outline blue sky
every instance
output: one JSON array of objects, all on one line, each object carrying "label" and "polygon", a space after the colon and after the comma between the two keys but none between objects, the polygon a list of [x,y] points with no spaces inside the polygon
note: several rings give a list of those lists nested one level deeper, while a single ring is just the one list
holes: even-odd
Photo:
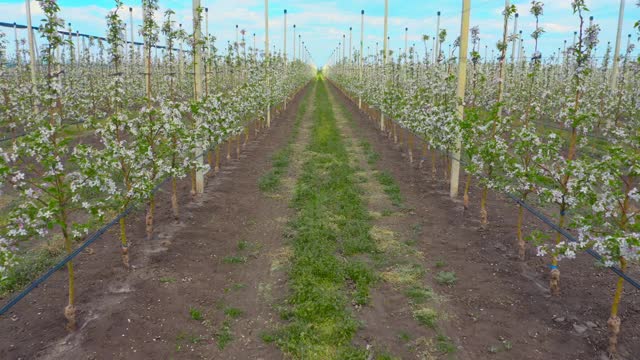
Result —
[{"label": "blue sky", "polygon": [[[315,1],[307,0],[279,1],[271,0],[269,5],[271,42],[281,49],[283,39],[283,10],[288,9],[289,40],[292,36],[292,24],[296,24],[317,65],[323,65],[344,34],[349,38],[349,26],[353,27],[353,47],[357,46],[359,40],[360,10],[365,9],[365,52],[368,45],[373,53],[376,40],[382,44],[384,1]],[[442,12],[441,27],[448,30],[447,44],[458,36],[460,24],[461,1],[406,0],[402,1],[390,0],[389,22],[390,48],[396,51],[404,45],[404,29],[408,26],[410,45],[414,43],[422,55],[424,48],[421,41],[421,34],[434,35],[436,25],[436,11]],[[209,31],[223,42],[235,40],[235,25],[257,35],[258,46],[262,47],[264,39],[264,0],[202,0],[202,5],[209,8]],[[571,42],[573,32],[578,26],[578,18],[571,13],[571,0],[547,0],[541,22],[546,31],[541,40],[540,46],[544,56],[548,56],[562,46],[565,39]],[[75,0],[59,0],[63,18],[73,24],[73,28],[88,34],[105,35],[105,13],[114,6],[112,0],[97,0],[90,2]],[[500,37],[502,22],[500,13],[504,6],[504,0],[471,0],[471,24],[480,26],[481,53],[484,57],[484,46],[489,44],[489,55]],[[602,56],[607,41],[614,43],[619,4],[619,0],[586,0],[593,16],[602,29],[601,40],[597,55]],[[23,0],[5,0],[0,2],[0,21],[26,23]],[[637,42],[637,34],[632,27],[634,22],[640,18],[640,11],[635,0],[626,0],[623,34],[623,50],[626,43],[627,34],[632,34],[632,42]],[[529,49],[532,43],[528,34],[534,29],[534,18],[529,12],[529,0],[513,1],[520,11],[519,27],[525,35],[525,47]],[[191,1],[160,0],[161,9],[171,8],[176,11],[178,21],[183,23],[186,29],[191,29]],[[139,25],[141,21],[140,1],[125,1],[125,5],[134,7],[134,25]],[[33,1],[32,11],[35,23],[42,17],[35,2]],[[287,48],[290,55],[292,50],[290,40]],[[9,38],[13,38],[12,32],[8,30]]]}]

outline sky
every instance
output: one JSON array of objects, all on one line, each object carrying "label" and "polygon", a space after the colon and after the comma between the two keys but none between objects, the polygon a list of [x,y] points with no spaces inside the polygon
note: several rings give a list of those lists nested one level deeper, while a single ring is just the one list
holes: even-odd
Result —
[{"label": "sky", "polygon": [[[284,27],[284,10],[288,10],[287,51],[290,57],[292,52],[293,23],[297,29],[317,66],[325,64],[344,36],[349,44],[349,28],[353,27],[352,47],[358,47],[360,34],[360,12],[365,9],[365,55],[369,50],[373,54],[377,41],[382,50],[384,7],[384,0],[322,1],[300,0],[281,1],[272,0],[269,4],[269,25],[271,46],[283,49]],[[433,36],[436,31],[436,12],[441,11],[441,28],[447,29],[448,35],[444,48],[460,34],[461,0],[389,0],[389,26],[390,48],[396,52],[404,47],[404,28],[408,28],[409,46],[416,45],[417,52],[424,53],[422,34]],[[218,38],[219,42],[235,41],[235,25],[251,34],[256,33],[258,48],[264,48],[265,23],[264,18],[265,0],[201,0],[203,7],[209,8],[209,32]],[[574,31],[578,29],[579,19],[572,13],[571,0],[542,0],[546,3],[540,25],[546,30],[541,39],[539,47],[545,58],[563,46],[563,40],[572,41]],[[59,0],[62,18],[71,23],[74,31],[103,37],[106,30],[105,14],[114,7],[114,0],[81,1],[77,0]],[[503,0],[471,0],[471,26],[480,26],[480,55],[484,57],[484,47],[488,44],[488,56],[501,36]],[[607,41],[614,45],[620,0],[586,0],[595,23],[599,24],[602,30],[596,56],[603,56]],[[0,22],[26,24],[25,0],[5,0],[0,2]],[[535,28],[535,18],[529,13],[530,1],[517,0],[511,2],[517,6],[520,15],[518,26],[524,33],[526,53],[530,55],[533,42],[529,35]],[[640,8],[636,7],[637,0],[626,0],[621,52],[626,47],[627,35],[632,33],[631,42],[636,44],[639,36],[632,25],[640,18]],[[192,19],[191,0],[159,0],[161,12],[169,8],[175,11],[177,22],[183,23],[185,29],[191,29]],[[134,26],[139,26],[142,20],[139,1],[124,1],[126,6],[133,6]],[[40,21],[42,14],[36,1],[31,1],[34,25]],[[12,41],[13,35],[12,29],[4,29]],[[510,32],[514,29],[512,20],[509,27]],[[124,21],[129,23],[128,10]],[[18,36],[27,38],[25,31]]]}]

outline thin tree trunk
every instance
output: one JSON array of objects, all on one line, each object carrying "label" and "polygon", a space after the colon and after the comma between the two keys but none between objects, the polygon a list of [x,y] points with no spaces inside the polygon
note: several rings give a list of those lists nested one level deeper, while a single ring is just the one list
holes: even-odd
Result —
[{"label": "thin tree trunk", "polygon": [[174,177],[172,177],[172,192],[171,201],[174,219],[177,221],[179,220],[179,208],[177,192],[177,179]]}]

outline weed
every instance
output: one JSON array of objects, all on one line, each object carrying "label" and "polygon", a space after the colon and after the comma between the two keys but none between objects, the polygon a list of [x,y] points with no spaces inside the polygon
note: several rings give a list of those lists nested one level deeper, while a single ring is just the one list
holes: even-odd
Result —
[{"label": "weed", "polygon": [[231,307],[224,309],[224,314],[229,317],[233,319],[235,319],[243,315],[244,312],[240,309]]},{"label": "weed", "polygon": [[373,150],[371,144],[366,141],[362,141],[361,140],[360,145],[364,152],[366,157],[367,157],[367,161],[369,165],[373,165],[379,161],[380,157],[380,155]]},{"label": "weed", "polygon": [[436,260],[435,267],[438,268],[442,268],[446,266],[446,262],[443,260],[438,260],[437,262]]},{"label": "weed", "polygon": [[380,155],[376,152],[372,151],[366,154],[367,158],[367,161],[369,165],[373,165],[379,161],[380,157]]},{"label": "weed", "polygon": [[442,285],[453,286],[457,281],[456,273],[454,272],[442,271],[437,274],[435,278],[438,283],[438,284]]},{"label": "weed", "polygon": [[227,292],[240,290],[246,288],[246,284],[240,283],[233,283],[229,288],[225,288],[224,291]]},{"label": "weed", "polygon": [[433,309],[424,307],[414,311],[413,314],[414,318],[421,324],[430,328],[435,329],[438,317],[438,313]]},{"label": "weed", "polygon": [[246,240],[240,240],[238,243],[237,247],[240,251],[244,250],[248,248],[249,244]]},{"label": "weed", "polygon": [[512,343],[508,340],[504,340],[503,339],[502,344],[504,348],[504,349],[508,351],[512,349]]},{"label": "weed", "polygon": [[399,358],[392,355],[387,352],[383,352],[383,353],[376,355],[375,360],[398,360]]},{"label": "weed", "polygon": [[176,336],[175,343],[175,348],[176,352],[180,352],[182,349],[182,343],[186,337],[189,335],[181,330]]},{"label": "weed", "polygon": [[409,246],[410,247],[415,246],[417,243],[418,242],[414,239],[408,239],[404,241],[405,245]]},{"label": "weed", "polygon": [[422,287],[416,286],[418,287],[412,287],[406,290],[406,295],[410,300],[414,304],[421,304],[434,298],[434,294],[432,290]]},{"label": "weed", "polygon": [[405,343],[406,343],[410,342],[412,338],[410,333],[409,333],[405,331],[401,331],[398,335],[398,339]]},{"label": "weed", "polygon": [[393,205],[400,207],[402,205],[403,201],[400,191],[400,189],[395,180],[388,172],[384,171],[385,172],[379,172],[376,176],[379,182],[382,186],[384,191],[390,199]]},{"label": "weed", "polygon": [[188,341],[192,344],[197,344],[204,340],[205,339],[200,336],[193,335],[189,336]]},{"label": "weed", "polygon": [[273,192],[278,189],[280,185],[281,179],[275,172],[271,171],[260,177],[258,185],[260,190],[264,192]]},{"label": "weed", "polygon": [[233,340],[233,336],[231,332],[231,325],[229,321],[225,320],[215,336],[217,343],[218,349],[222,350]]},{"label": "weed", "polygon": [[394,285],[399,286],[415,286],[420,283],[420,281],[424,274],[424,269],[420,265],[416,264],[399,264],[394,266],[389,270],[381,274],[381,277],[386,281]]},{"label": "weed", "polygon": [[382,214],[383,217],[387,217],[392,216],[394,212],[392,211],[394,210],[388,209],[384,209],[381,214]]},{"label": "weed", "polygon": [[354,299],[356,304],[361,305],[368,303],[369,297],[369,287],[376,281],[376,277],[371,268],[362,262],[351,262],[346,265],[346,271],[347,277],[355,283],[356,289]]},{"label": "weed", "polygon": [[194,345],[196,345],[200,343],[205,340],[206,340],[206,338],[199,335],[190,334],[186,332],[182,331],[181,331],[176,335],[175,344],[175,348],[176,352],[180,352],[182,350],[184,343],[188,343]]},{"label": "weed", "polygon": [[508,340],[503,338],[504,337],[500,337],[499,340],[501,341],[500,344],[488,346],[487,351],[490,353],[495,354],[499,352],[506,351],[510,351],[513,347],[512,343]]},{"label": "weed", "polygon": [[276,337],[273,333],[267,332],[263,332],[259,335],[263,342],[268,343],[273,343],[275,340],[276,342]]},{"label": "weed", "polygon": [[411,228],[413,232],[414,235],[419,235],[423,230],[423,226],[421,223],[417,223],[413,225],[412,224]]},{"label": "weed", "polygon": [[282,181],[282,178],[286,173],[290,163],[293,152],[291,145],[289,145],[277,152],[272,157],[272,169],[261,177],[258,182],[259,189],[264,192],[274,192],[279,189]]},{"label": "weed", "polygon": [[203,316],[200,310],[196,308],[192,307],[189,310],[189,312],[191,319],[198,321],[199,321],[203,320]]},{"label": "weed", "polygon": [[247,259],[246,257],[242,256],[228,256],[223,259],[223,261],[224,263],[229,264],[239,264],[246,263]]},{"label": "weed", "polygon": [[450,338],[442,334],[438,334],[436,338],[436,349],[441,353],[447,354],[451,354],[455,352],[456,351],[456,347],[455,346]]},{"label": "weed", "polygon": [[291,157],[293,153],[292,143],[297,135],[301,121],[306,111],[308,99],[310,92],[304,97],[296,114],[296,117],[290,139],[287,145],[272,156],[272,169],[258,179],[258,187],[262,192],[271,193],[276,191],[279,189],[282,182],[282,178],[286,173],[291,161]]},{"label": "weed", "polygon": [[164,277],[159,279],[159,281],[162,283],[173,283],[177,281],[175,278],[169,277]]}]

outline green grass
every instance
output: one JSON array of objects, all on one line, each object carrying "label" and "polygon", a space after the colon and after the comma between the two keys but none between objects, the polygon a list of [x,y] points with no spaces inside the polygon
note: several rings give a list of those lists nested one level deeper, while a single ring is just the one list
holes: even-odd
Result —
[{"label": "green grass", "polygon": [[[294,358],[315,359],[366,359],[367,351],[352,345],[351,341],[360,324],[350,310],[352,302],[366,303],[370,286],[375,280],[374,272],[368,265],[355,259],[352,255],[375,252],[375,243],[369,234],[370,220],[355,180],[355,171],[349,164],[349,155],[337,127],[335,118],[324,82],[318,81],[315,88],[316,104],[311,139],[307,149],[310,155],[304,164],[298,180],[292,205],[297,211],[297,216],[291,223],[294,235],[292,241],[293,254],[289,271],[291,294],[287,301],[287,309],[279,311],[289,322],[275,334],[275,341],[287,356]],[[347,290],[348,285],[355,291],[351,292]]]},{"label": "green grass", "polygon": [[384,191],[390,199],[393,204],[394,205],[399,207],[402,206],[403,200],[400,191],[400,189],[394,178],[387,172],[383,171],[384,172],[379,172],[376,176],[379,182],[382,186]]}]

